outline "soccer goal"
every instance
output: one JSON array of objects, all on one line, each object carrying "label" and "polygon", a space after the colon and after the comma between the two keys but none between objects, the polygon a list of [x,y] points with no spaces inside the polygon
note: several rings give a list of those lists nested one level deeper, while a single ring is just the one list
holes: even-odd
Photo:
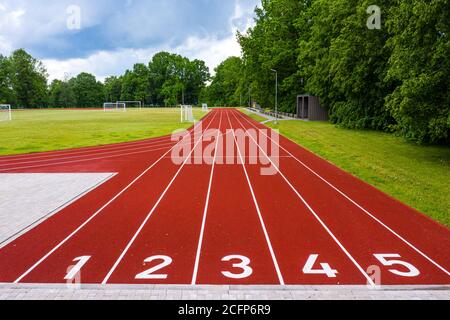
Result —
[{"label": "soccer goal", "polygon": [[125,112],[126,110],[126,104],[124,103],[119,103],[115,102],[117,103],[104,103],[103,106],[105,112],[112,111],[118,111]]},{"label": "soccer goal", "polygon": [[182,123],[187,122],[195,122],[194,116],[193,113],[193,107],[190,105],[182,105],[181,108],[181,121]]},{"label": "soccer goal", "polygon": [[0,121],[11,121],[12,119],[11,106],[9,105],[4,104],[0,104]]},{"label": "soccer goal", "polygon": [[119,101],[116,103],[123,104],[121,103],[125,104],[125,107],[128,108],[137,108],[142,109],[142,102],[140,101]]},{"label": "soccer goal", "polygon": [[207,112],[209,109],[207,104],[202,104],[202,110],[203,112]]}]

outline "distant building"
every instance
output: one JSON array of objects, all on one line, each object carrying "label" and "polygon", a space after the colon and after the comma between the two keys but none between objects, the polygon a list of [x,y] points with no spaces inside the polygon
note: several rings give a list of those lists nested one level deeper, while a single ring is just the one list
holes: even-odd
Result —
[{"label": "distant building", "polygon": [[329,121],[328,112],[324,107],[320,105],[320,101],[318,97],[313,96],[309,95],[298,95],[297,98],[297,118],[313,121]]}]

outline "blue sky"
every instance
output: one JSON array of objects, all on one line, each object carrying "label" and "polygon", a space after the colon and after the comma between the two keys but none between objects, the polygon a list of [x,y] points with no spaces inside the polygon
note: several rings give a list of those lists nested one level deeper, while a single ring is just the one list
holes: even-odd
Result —
[{"label": "blue sky", "polygon": [[[137,62],[148,62],[153,54],[162,50],[172,51],[186,56],[205,60],[211,69],[228,56],[241,54],[235,38],[236,31],[244,31],[253,24],[254,10],[261,0],[68,0],[0,0],[0,53],[7,55],[14,49],[24,48],[45,63],[51,78],[63,78],[66,73],[73,76],[82,71],[94,73],[102,80],[107,76],[120,74]],[[77,12],[69,10],[74,6],[80,10],[80,28],[68,28],[68,22],[77,17]]]}]

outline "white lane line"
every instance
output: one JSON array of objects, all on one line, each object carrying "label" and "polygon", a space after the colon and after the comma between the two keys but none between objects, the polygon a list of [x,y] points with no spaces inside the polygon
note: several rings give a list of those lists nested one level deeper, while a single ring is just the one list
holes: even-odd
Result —
[{"label": "white lane line", "polygon": [[221,135],[221,128],[223,112],[221,110],[221,114],[219,126],[218,133],[216,137],[216,143],[214,156],[213,161],[207,193],[202,222],[197,249],[195,262],[192,280],[191,284],[196,286],[198,273],[200,259],[204,236],[207,217],[207,215],[209,208],[210,197],[212,188],[213,179],[214,175],[218,149],[219,145],[219,138]]},{"label": "white lane line", "polygon": [[[70,156],[63,156],[58,158],[50,159],[35,160],[31,161],[17,162],[2,164],[0,164],[0,167],[17,166],[15,165],[29,164],[47,162],[46,165],[51,165],[50,161],[62,161],[70,159],[81,159],[84,157],[90,157],[94,154],[84,154],[86,155]],[[114,155],[118,152],[129,151],[148,150],[152,150],[149,148],[158,147],[156,148],[163,147],[168,147],[173,146],[174,142],[159,144],[148,146],[132,148],[125,148],[121,150],[108,151],[104,152],[99,152],[95,153],[96,156],[105,155],[109,155],[107,154]]]},{"label": "white lane line", "polygon": [[[337,238],[333,233],[314,210],[297,190],[281,171],[279,168],[261,147],[255,139],[250,135],[249,135],[252,140],[256,143],[264,155],[271,163],[277,170],[280,175],[295,193],[322,226],[326,231],[332,238],[345,254],[352,262],[363,275],[371,285],[371,286],[375,287],[376,285],[374,282],[350,253],[345,247]],[[243,128],[245,128],[244,126],[234,114],[233,115]]]},{"label": "white lane line", "polygon": [[[450,276],[450,272],[443,267],[407,240],[398,233],[388,226],[362,206],[352,199],[346,194],[341,190],[335,186],[312,169],[303,162],[296,157],[290,152],[285,148],[280,145],[275,141],[274,141],[277,145],[285,151],[300,164],[316,176],[341,195],[373,219],[407,245],[423,257],[442,271],[448,276]],[[257,128],[257,127],[245,118],[244,119],[254,127]],[[267,137],[273,141],[272,139],[263,133]]]},{"label": "white lane line", "polygon": [[0,156],[0,163],[10,162],[15,161],[34,160],[38,161],[39,159],[50,158],[56,158],[66,156],[70,156],[74,155],[81,154],[95,153],[101,151],[112,151],[118,149],[125,149],[130,148],[141,145],[150,146],[155,145],[164,141],[165,140],[170,141],[170,135],[169,137],[148,139],[143,141],[135,142],[126,142],[94,147],[81,147],[76,149],[72,149],[56,151],[45,151],[33,154],[29,154],[5,156]]},{"label": "white lane line", "polygon": [[261,225],[271,256],[278,278],[280,285],[285,285],[285,284],[278,262],[273,248],[271,242],[264,220],[262,216],[261,211],[250,180],[240,148],[228,113],[227,111],[227,115],[231,130],[232,129],[234,139],[241,162],[246,178],[249,188],[251,192],[252,198],[256,208]]},{"label": "white lane line", "polygon": [[99,214],[107,207],[118,198],[125,192],[135,183],[149,171],[159,163],[167,154],[171,152],[176,145],[169,150],[160,158],[145,170],[136,178],[129,184],[117,194],[98,210],[89,218],[81,225],[68,236],[46,254],[24,273],[20,277],[13,282],[17,284],[21,281],[37,267],[51,255],[61,247],[82,229]]},{"label": "white lane line", "polygon": [[167,186],[142,223],[125,248],[115,263],[102,282],[102,284],[107,284],[112,275],[115,271],[139,235],[165,196],[168,191],[171,187],[182,170],[190,159],[191,156],[194,152],[199,144],[203,142],[203,137],[205,133],[209,128],[212,122],[216,118],[214,117],[208,127],[203,131],[201,136],[196,143],[193,148],[187,156],[183,163]]}]

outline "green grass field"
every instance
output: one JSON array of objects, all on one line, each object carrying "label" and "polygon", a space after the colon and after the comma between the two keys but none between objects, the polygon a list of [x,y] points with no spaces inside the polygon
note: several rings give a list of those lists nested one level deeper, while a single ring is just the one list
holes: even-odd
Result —
[{"label": "green grass field", "polygon": [[[129,109],[125,112],[106,112],[95,110],[48,110],[13,111],[13,121],[0,122],[0,155],[8,155],[56,150],[80,147],[101,145],[157,137],[170,134],[175,130],[189,127],[193,124],[186,123],[180,124],[180,111],[176,109]],[[194,109],[194,115],[196,119],[200,119],[206,115],[201,109]]]},{"label": "green grass field", "polygon": [[445,225],[450,228],[450,148],[446,147],[427,146],[419,146],[407,142],[402,138],[394,135],[371,131],[359,131],[342,129],[328,123],[316,122],[282,121],[278,126],[272,123],[269,125],[279,129],[282,134],[348,172],[358,177],[397,199],[424,213],[433,219]]}]

